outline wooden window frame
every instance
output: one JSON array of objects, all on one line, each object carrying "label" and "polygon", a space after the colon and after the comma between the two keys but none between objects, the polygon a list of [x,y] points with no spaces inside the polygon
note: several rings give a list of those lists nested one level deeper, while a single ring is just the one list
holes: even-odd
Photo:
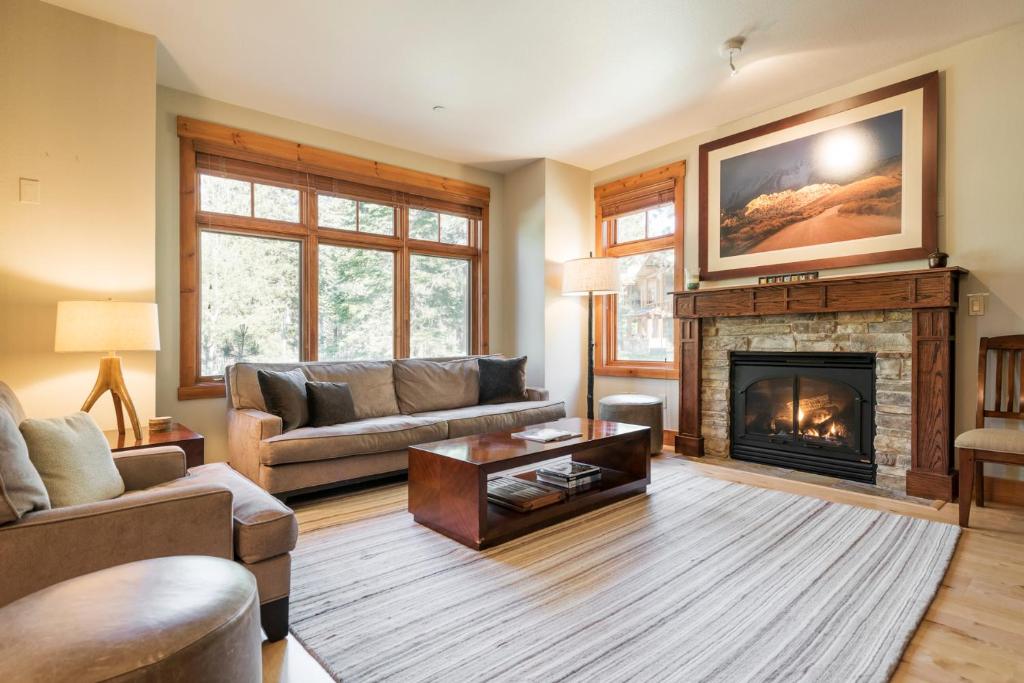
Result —
[{"label": "wooden window frame", "polygon": [[[683,287],[683,241],[685,161],[680,161],[595,187],[595,243],[597,256],[620,257],[670,249],[674,250],[674,266],[673,285],[675,290],[681,291]],[[668,363],[652,361],[621,360],[616,357],[617,294],[600,297],[595,309],[595,375],[606,376],[675,379],[679,378],[679,356],[680,320],[673,320],[673,361]],[[675,210],[675,228],[671,235],[616,243],[616,217],[647,210],[672,202]]]},{"label": "wooden window frame", "polygon": [[[458,258],[470,261],[470,354],[488,354],[489,201],[491,192],[487,187],[368,160],[208,122],[178,116],[179,156],[180,288],[180,333],[179,400],[225,397],[224,377],[205,377],[200,374],[200,233],[204,230],[291,240],[300,242],[300,360],[307,361],[318,359],[318,282],[320,241],[327,245],[384,250],[394,253],[395,272],[394,329],[394,358],[409,357],[409,264],[412,253]],[[300,222],[293,222],[199,211],[199,175],[203,173],[300,190]],[[318,226],[317,197],[320,193],[395,207],[395,234],[390,236]],[[471,221],[468,246],[408,239],[408,208],[417,208],[466,216]]]}]

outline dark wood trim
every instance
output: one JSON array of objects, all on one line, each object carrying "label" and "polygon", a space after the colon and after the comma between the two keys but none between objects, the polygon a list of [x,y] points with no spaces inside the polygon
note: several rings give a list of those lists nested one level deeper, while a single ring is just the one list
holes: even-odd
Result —
[{"label": "dark wood trim", "polygon": [[956,279],[968,271],[956,267],[848,276],[839,276],[797,283],[712,287],[674,293],[676,317],[728,317],[798,313],[955,307],[957,300]]},{"label": "dark wood trim", "polygon": [[[938,146],[938,71],[926,74],[762,125],[700,145],[698,150],[699,250],[699,265],[702,279],[710,281],[736,277],[769,274],[791,271],[847,267],[896,262],[924,258],[937,248],[938,204],[937,200]],[[921,247],[868,254],[862,254],[731,269],[711,272],[708,265],[708,156],[711,151],[863,106],[918,89],[923,91],[922,172],[922,243]]]},{"label": "dark wood trim", "polygon": [[683,325],[680,337],[680,387],[678,452],[688,455],[701,455],[701,319],[706,318],[870,310],[909,309],[913,311],[912,354],[912,465],[907,477],[907,492],[912,495],[950,500],[956,495],[956,479],[953,467],[953,448],[955,377],[955,336],[959,278],[968,272],[958,267],[830,278],[796,284],[746,285],[674,293],[675,315]]},{"label": "dark wood trim", "polygon": [[679,352],[680,359],[678,435],[676,441],[676,449],[679,453],[695,456],[703,456],[703,437],[701,433],[701,384],[702,380],[701,365],[702,339],[701,319],[685,319],[680,321]]}]

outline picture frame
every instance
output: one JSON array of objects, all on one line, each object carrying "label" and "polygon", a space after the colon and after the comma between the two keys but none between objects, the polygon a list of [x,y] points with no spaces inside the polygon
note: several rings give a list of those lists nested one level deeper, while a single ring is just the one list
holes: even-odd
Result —
[{"label": "picture frame", "polygon": [[699,264],[703,280],[717,280],[790,270],[797,271],[867,265],[927,258],[937,247],[938,72],[932,72],[715,140],[699,146]]}]

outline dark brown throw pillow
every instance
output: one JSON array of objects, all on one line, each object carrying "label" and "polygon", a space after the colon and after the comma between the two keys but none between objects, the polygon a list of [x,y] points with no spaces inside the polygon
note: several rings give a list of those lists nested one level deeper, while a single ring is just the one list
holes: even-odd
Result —
[{"label": "dark brown throw pillow", "polygon": [[479,403],[505,403],[527,400],[526,386],[526,368],[527,356],[505,359],[484,357],[478,359],[480,376],[479,381]]},{"label": "dark brown throw pillow", "polygon": [[353,422],[356,418],[355,407],[349,384],[344,382],[326,382],[317,381],[306,383],[306,391],[310,416],[310,425],[314,427],[320,427]]},{"label": "dark brown throw pillow", "polygon": [[269,412],[282,418],[284,432],[304,426],[309,423],[309,413],[306,392],[306,377],[300,368],[287,371],[257,370],[257,377],[267,410]]}]

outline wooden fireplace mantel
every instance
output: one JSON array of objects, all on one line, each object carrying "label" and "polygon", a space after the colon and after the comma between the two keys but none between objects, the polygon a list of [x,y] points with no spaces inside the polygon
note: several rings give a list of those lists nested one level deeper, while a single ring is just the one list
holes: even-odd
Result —
[{"label": "wooden fireplace mantel", "polygon": [[956,494],[952,452],[956,314],[959,278],[968,271],[954,267],[839,277],[793,283],[718,287],[674,293],[674,313],[681,321],[679,429],[676,438],[676,452],[702,457],[704,440],[701,434],[701,318],[904,309],[912,310],[912,436],[911,467],[907,476],[907,494],[951,501]]}]

